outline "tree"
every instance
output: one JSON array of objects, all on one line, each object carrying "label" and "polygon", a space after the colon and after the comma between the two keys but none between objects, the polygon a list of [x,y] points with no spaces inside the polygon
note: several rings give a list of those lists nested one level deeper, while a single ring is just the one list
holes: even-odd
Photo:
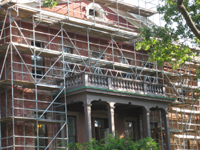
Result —
[{"label": "tree", "polygon": [[172,0],[161,0],[164,4],[160,5],[157,9],[159,13],[163,15],[163,19],[166,23],[164,27],[153,26],[152,28],[144,28],[140,29],[140,34],[142,38],[143,36],[143,41],[137,43],[137,50],[143,49],[149,52],[149,61],[157,61],[158,65],[162,66],[164,62],[170,62],[172,66],[178,67],[186,61],[191,61],[191,56],[195,55],[188,46],[192,43],[191,42],[196,44],[198,47],[200,43],[200,33],[199,29],[200,15],[199,16],[200,8],[200,0],[176,0],[178,1]]},{"label": "tree", "polygon": [[[162,66],[166,62],[170,62],[171,66],[176,68],[183,64],[187,61],[191,61],[191,57],[196,55],[196,56],[200,55],[196,52],[194,52],[188,47],[192,43],[196,45],[196,47],[200,47],[200,30],[199,32],[200,26],[200,0],[161,0],[166,4],[161,5],[157,8],[158,12],[163,15],[163,18],[166,23],[164,27],[153,26],[152,28],[144,28],[140,29],[140,34],[142,38],[143,36],[143,41],[137,43],[136,49],[139,50],[143,49],[148,51],[149,57],[149,61],[157,61],[158,65]],[[199,65],[196,71],[196,79],[200,78],[200,67]],[[200,90],[195,90],[196,100],[200,98]]]}]

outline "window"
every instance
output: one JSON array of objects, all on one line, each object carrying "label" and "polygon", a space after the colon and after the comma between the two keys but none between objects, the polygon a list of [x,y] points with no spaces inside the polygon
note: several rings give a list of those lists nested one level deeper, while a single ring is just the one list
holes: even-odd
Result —
[{"label": "window", "polygon": [[97,52],[92,52],[92,57],[95,58],[99,58],[99,53]]},{"label": "window", "polygon": [[63,51],[67,53],[73,54],[73,48],[71,47],[63,47]]},{"label": "window", "polygon": [[97,17],[99,17],[99,13],[95,10],[93,9],[89,9],[89,15]]},{"label": "window", "polygon": [[[35,66],[34,68],[35,62],[34,61],[34,57],[35,56],[31,55],[32,65],[32,76],[35,77],[35,71],[36,73],[36,78],[42,78],[42,76],[44,73],[44,69],[43,65],[44,67],[44,62],[43,57],[39,56],[36,56],[36,63],[37,67],[36,68],[36,72],[35,70]],[[38,47],[44,48],[42,47],[44,47],[44,43],[39,42],[35,42],[35,46]],[[32,47],[34,44],[34,43],[32,40],[31,43]]]},{"label": "window", "polygon": [[37,67],[36,68],[36,72],[35,69],[34,65],[35,65],[34,61],[34,57],[32,54],[31,58],[32,62],[32,76],[35,77],[35,71],[36,73],[36,78],[42,78],[43,73],[44,75],[43,69],[44,71],[43,65],[44,67],[43,61],[43,57],[37,56],[36,57],[36,63]]},{"label": "window", "polygon": [[159,143],[159,139],[158,141],[159,137],[158,134],[159,136],[158,132],[154,132],[159,128],[159,123],[157,122],[151,122],[150,125],[151,130],[153,131],[151,136],[152,136],[153,139],[158,143]]},{"label": "window", "polygon": [[[98,58],[103,54],[100,52],[93,51],[92,53],[92,57],[94,58]],[[104,56],[102,56],[101,59],[104,59]]]},{"label": "window", "polygon": [[76,126],[75,117],[71,116],[68,116],[68,131],[69,143],[75,143],[76,141]]},{"label": "window", "polygon": [[154,63],[149,62],[149,63],[146,64],[146,62],[143,62],[143,66],[149,68],[153,69],[152,68],[154,67]]},{"label": "window", "polygon": [[[38,127],[39,140],[39,144],[36,143],[38,142],[36,138],[35,140],[35,147],[36,145],[35,150],[37,150],[37,146],[39,146],[39,150],[45,150],[43,149],[47,146],[47,142],[45,138],[44,140],[44,137],[47,137],[46,126],[45,124],[38,124],[37,128],[36,126],[35,129],[35,136],[37,136],[37,129]],[[45,119],[46,118],[44,114],[41,119]],[[38,117],[41,117],[39,116],[43,113],[38,113]],[[37,118],[36,113],[34,115],[35,118]]]},{"label": "window", "polygon": [[101,21],[106,21],[106,13],[100,5],[95,3],[90,3],[87,7],[86,13],[87,15],[87,19],[94,19],[94,16],[96,20]]},{"label": "window", "polygon": [[129,139],[135,140],[134,131],[134,122],[130,121],[126,121],[125,124],[125,134],[126,138],[131,138]]},{"label": "window", "polygon": [[[36,40],[35,45],[37,47],[45,48],[44,47],[44,43],[40,42],[37,42]],[[34,46],[34,41],[31,41],[31,45]]]},{"label": "window", "polygon": [[126,58],[125,60],[125,58],[121,56],[120,61],[120,63],[127,64],[131,64],[131,60]]},{"label": "window", "polygon": [[101,141],[103,139],[108,137],[109,135],[108,119],[99,118],[95,118],[94,117],[93,122],[94,127],[93,125],[94,130],[93,128],[94,133],[93,134],[96,140]]}]

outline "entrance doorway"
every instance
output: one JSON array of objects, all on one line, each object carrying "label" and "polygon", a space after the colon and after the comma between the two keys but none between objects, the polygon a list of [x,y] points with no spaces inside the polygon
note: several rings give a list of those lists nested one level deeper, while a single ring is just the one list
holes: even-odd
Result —
[{"label": "entrance doorway", "polygon": [[93,118],[93,129],[94,127],[93,132],[94,132],[93,135],[96,140],[101,141],[103,139],[108,137],[109,135],[108,119],[97,118]]}]

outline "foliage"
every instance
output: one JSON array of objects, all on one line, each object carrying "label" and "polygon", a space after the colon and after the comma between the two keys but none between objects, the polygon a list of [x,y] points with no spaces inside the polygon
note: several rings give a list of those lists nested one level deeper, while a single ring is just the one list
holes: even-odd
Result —
[{"label": "foliage", "polygon": [[52,7],[57,5],[57,1],[55,0],[46,0],[43,2],[43,6],[46,7],[52,8]]},{"label": "foliage", "polygon": [[[170,62],[171,66],[175,68],[183,64],[187,61],[191,61],[191,56],[195,56],[195,55],[199,56],[199,53],[195,52],[195,53],[190,50],[189,46],[192,42],[196,47],[200,47],[200,41],[199,37],[200,29],[200,13],[199,15],[200,9],[200,0],[190,1],[192,0],[162,0],[163,3],[156,9],[162,16],[163,14],[163,19],[166,23],[164,27],[154,26],[150,29],[151,28],[144,28],[140,29],[140,35],[144,40],[137,43],[136,50],[141,50],[142,49],[148,51],[149,61],[157,61],[159,66],[163,66],[164,62]],[[194,93],[195,100],[200,99],[200,91],[198,88]],[[196,80],[200,78],[200,67],[199,65],[196,71]],[[180,9],[179,3],[185,8],[183,14],[183,7]],[[194,30],[194,26],[196,26],[197,30]],[[192,28],[191,24],[194,25]]]},{"label": "foliage", "polygon": [[[142,42],[138,42],[136,48],[137,50],[141,50],[142,49],[146,51],[148,51],[149,59],[149,61],[157,61],[157,62],[159,66],[163,66],[164,64],[164,62],[170,62],[172,66],[178,67],[186,61],[190,61],[192,53],[188,46],[180,44],[176,42],[177,38],[177,35],[173,33],[173,29],[169,29],[153,26],[152,29],[148,28],[141,28],[140,31],[140,35],[145,38],[144,39]],[[153,31],[153,32],[150,31],[154,30]]]},{"label": "foliage", "polygon": [[70,143],[68,148],[71,150],[107,150],[148,150],[150,149],[155,150],[159,150],[158,145],[153,139],[149,138],[142,139],[137,142],[133,142],[131,139],[127,139],[116,137],[118,136],[114,137],[111,135],[109,135],[109,137],[104,139],[100,142],[96,141],[98,140],[93,139],[89,142],[83,143],[85,144],[76,143],[75,145]]},{"label": "foliage", "polygon": [[[158,65],[162,66],[164,62],[170,62],[172,66],[177,67],[184,63],[186,61],[190,61],[191,57],[190,56],[194,55],[189,48],[190,43],[192,42],[198,44],[199,41],[195,36],[186,23],[185,19],[184,18],[177,7],[177,1],[171,0],[161,0],[161,5],[158,6],[157,10],[162,16],[163,14],[163,19],[166,23],[164,27],[156,26],[151,27],[153,28],[144,28],[140,29],[140,35],[144,40],[142,41],[137,43],[136,49],[139,50],[143,49],[147,51],[148,51],[149,57],[149,61],[157,61]],[[184,0],[183,3],[188,12],[197,28],[200,28],[200,17],[199,13],[200,9],[200,0],[191,1],[189,0]]]},{"label": "foliage", "polygon": [[[180,12],[177,8],[177,2],[173,0],[163,0],[161,1],[166,3],[164,5],[160,5],[157,10],[158,10],[159,13],[164,15],[163,18],[166,23],[166,27],[172,26],[176,25],[174,33],[178,35],[180,39],[188,39],[186,38],[192,39],[195,37],[186,23],[185,20]],[[198,29],[200,26],[199,27],[200,18],[199,12],[200,8],[200,0],[190,1],[192,0],[183,0],[183,3],[190,16],[194,23],[197,27]]]}]

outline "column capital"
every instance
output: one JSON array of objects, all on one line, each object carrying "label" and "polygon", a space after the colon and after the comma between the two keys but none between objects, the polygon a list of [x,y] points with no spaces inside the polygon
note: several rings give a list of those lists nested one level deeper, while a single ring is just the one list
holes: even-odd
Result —
[{"label": "column capital", "polygon": [[113,106],[117,103],[111,102],[107,102],[108,108],[109,109],[115,109],[115,106]]},{"label": "column capital", "polygon": [[92,104],[83,104],[84,110],[86,111],[90,110],[91,112],[91,108]]},{"label": "column capital", "polygon": [[149,115],[151,112],[151,110],[147,110],[146,113]]}]

